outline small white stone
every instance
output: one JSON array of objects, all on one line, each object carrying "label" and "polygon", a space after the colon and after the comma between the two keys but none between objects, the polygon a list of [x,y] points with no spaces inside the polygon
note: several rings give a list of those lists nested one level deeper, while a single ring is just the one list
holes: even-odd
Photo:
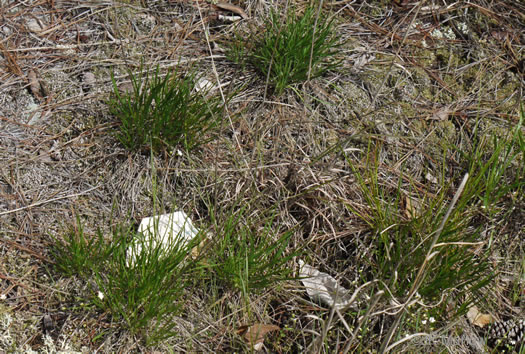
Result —
[{"label": "small white stone", "polygon": [[150,247],[154,248],[160,245],[164,250],[168,250],[174,246],[183,247],[189,243],[199,232],[195,227],[189,217],[182,211],[175,211],[177,212],[166,214],[153,216],[142,219],[138,232],[143,236],[137,238],[129,247],[127,253],[127,262],[128,266],[132,266],[137,258],[143,251],[143,247]]},{"label": "small white stone", "polygon": [[243,17],[234,15],[230,16],[219,14],[218,17],[219,20],[223,21],[234,22],[242,20],[242,18]]}]

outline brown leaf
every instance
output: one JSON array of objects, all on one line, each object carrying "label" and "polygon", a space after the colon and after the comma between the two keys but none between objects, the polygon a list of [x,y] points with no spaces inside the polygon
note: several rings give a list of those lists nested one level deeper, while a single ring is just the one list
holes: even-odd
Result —
[{"label": "brown leaf", "polygon": [[48,91],[46,86],[44,82],[38,79],[35,71],[31,70],[27,75],[27,79],[30,87],[31,92],[37,99],[41,99],[48,96]]},{"label": "brown leaf", "polygon": [[494,318],[489,314],[483,314],[478,316],[473,324],[479,326],[479,327],[483,327],[494,322]]},{"label": "brown leaf", "polygon": [[487,325],[495,322],[495,319],[489,314],[482,314],[478,309],[476,306],[472,306],[469,310],[467,314],[467,317],[472,324],[481,328],[482,328]]},{"label": "brown leaf", "polygon": [[33,95],[38,96],[40,95],[40,85],[37,78],[36,74],[34,70],[32,70],[28,73],[27,78],[29,82],[30,88],[30,89]]},{"label": "brown leaf", "polygon": [[235,5],[227,3],[219,3],[215,5],[215,6],[223,10],[230,11],[239,15],[244,19],[247,19],[249,16],[245,13],[243,9]]},{"label": "brown leaf", "polygon": [[248,327],[244,326],[240,327],[238,331],[239,334],[245,332],[244,337],[247,342],[252,345],[255,350],[260,350],[263,344],[265,335],[270,332],[280,330],[280,327],[275,325],[259,324],[254,324]]},{"label": "brown leaf", "polygon": [[438,111],[434,112],[431,118],[429,119],[434,120],[443,121],[447,120],[451,112],[449,108],[446,105],[445,107],[441,107]]},{"label": "brown leaf", "polygon": [[421,209],[422,208],[421,201],[416,199],[413,199],[405,195],[404,200],[404,213],[407,218],[411,220],[417,217],[418,216]]}]

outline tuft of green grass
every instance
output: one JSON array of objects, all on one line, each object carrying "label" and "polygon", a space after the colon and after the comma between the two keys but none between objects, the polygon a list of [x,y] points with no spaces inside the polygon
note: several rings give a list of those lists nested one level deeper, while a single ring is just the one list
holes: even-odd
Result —
[{"label": "tuft of green grass", "polygon": [[97,231],[96,237],[89,237],[85,234],[83,226],[79,218],[77,217],[76,227],[69,230],[64,238],[51,236],[53,242],[51,252],[55,260],[55,268],[61,272],[68,276],[79,275],[84,278],[90,276],[95,271],[99,264],[105,260],[112,252],[111,248],[105,240],[101,231]]},{"label": "tuft of green grass", "polygon": [[[495,214],[506,214],[502,209],[514,210],[508,204],[515,204],[523,193],[525,182],[522,177],[525,172],[525,148],[521,126],[522,118],[506,137],[480,137],[471,152],[460,154],[468,165],[466,169],[470,176],[460,197],[440,231],[440,225],[448,210],[448,198],[454,187],[443,185],[438,194],[433,196],[422,195],[415,187],[412,193],[402,191],[400,183],[397,188],[381,186],[378,181],[379,158],[377,153],[369,151],[363,169],[348,161],[363,194],[368,209],[348,208],[366,222],[377,236],[375,259],[370,260],[370,265],[378,278],[386,282],[392,295],[403,298],[411,288],[418,271],[424,264],[427,268],[418,293],[428,301],[436,301],[443,295],[454,293],[456,297],[462,294],[471,299],[471,294],[485,285],[493,277],[487,260],[489,248],[478,249],[486,241],[482,235],[483,227],[474,219],[478,213],[487,214],[488,223]],[[403,214],[402,202],[408,195],[418,201],[417,215],[407,219]],[[463,305],[458,308],[458,312],[465,311],[470,301],[463,301]],[[431,241],[439,231],[439,238],[433,247]],[[433,255],[431,260],[426,258],[430,251]]]},{"label": "tuft of green grass", "polygon": [[[216,208],[210,207],[210,226],[202,228],[191,241],[185,240],[184,229],[178,234],[160,232],[160,220],[156,219],[146,233],[134,232],[132,223],[119,223],[111,227],[111,234],[104,238],[100,230],[93,239],[87,236],[78,217],[78,226],[69,233],[66,241],[55,239],[54,252],[57,269],[69,276],[77,275],[90,284],[93,295],[91,300],[98,307],[108,312],[114,320],[122,322],[132,335],[142,336],[147,346],[177,335],[176,318],[184,308],[184,296],[191,286],[200,286],[211,289],[229,288],[241,292],[248,304],[248,295],[255,290],[272,286],[281,280],[290,279],[291,268],[286,265],[298,253],[288,252],[292,230],[277,236],[275,232],[274,217],[258,217],[251,220],[246,214],[247,208],[233,208],[219,214]],[[153,175],[153,214],[158,214],[158,194],[155,167],[152,163]],[[214,229],[216,236],[203,242],[208,229]]]},{"label": "tuft of green grass", "polygon": [[[78,222],[79,226],[68,234],[67,240],[55,239],[53,250],[56,268],[68,276],[76,275],[87,281],[94,279],[97,286],[92,288],[93,295],[92,302],[103,310],[108,310],[115,320],[122,320],[131,334],[142,336],[147,346],[177,334],[175,317],[182,311],[182,294],[189,284],[187,280],[192,272],[194,264],[189,254],[191,250],[201,238],[198,234],[193,241],[185,244],[179,235],[170,235],[168,243],[157,242],[121,224],[116,225],[112,230],[110,241],[105,241],[100,230],[95,237],[90,238],[84,233],[82,225]],[[131,262],[129,254],[136,255]]]},{"label": "tuft of green grass", "polygon": [[[473,191],[479,190],[479,174],[475,173],[470,177],[456,204],[449,202],[448,196],[455,191],[453,186],[443,185],[438,194],[433,196],[422,194],[416,187],[410,193],[402,189],[400,175],[398,187],[381,185],[377,179],[379,168],[379,157],[377,152],[369,151],[364,165],[360,168],[347,160],[359,185],[367,207],[359,210],[354,207],[348,206],[351,211],[365,221],[376,236],[374,256],[370,259],[369,266],[375,278],[382,280],[380,290],[400,303],[415,301],[422,301],[427,304],[433,304],[430,311],[417,306],[407,307],[404,315],[399,314],[401,322],[397,322],[391,329],[393,333],[411,333],[418,325],[413,318],[422,310],[428,312],[438,321],[465,314],[470,304],[478,298],[479,290],[486,286],[493,276],[488,260],[489,248],[483,247],[482,227],[474,223],[473,218],[477,200]],[[408,195],[418,201],[418,210],[413,210],[411,217],[406,217],[402,202]],[[486,171],[498,169],[498,165],[490,162],[499,159],[491,159]],[[461,303],[451,311],[447,305],[455,301]],[[401,332],[396,332],[402,327]]]},{"label": "tuft of green grass", "polygon": [[163,148],[170,149],[178,145],[182,145],[189,150],[207,142],[211,138],[206,138],[206,134],[220,123],[221,101],[215,97],[208,97],[209,89],[195,90],[195,85],[201,77],[193,70],[184,75],[176,70],[169,71],[165,76],[161,76],[158,65],[153,74],[147,71],[144,74],[142,64],[138,74],[129,71],[129,75],[132,85],[132,90],[128,93],[121,93],[113,76],[112,78],[114,94],[108,101],[111,114],[117,118],[120,123],[117,137],[124,146],[131,150],[146,150],[150,147],[156,151]]},{"label": "tuft of green grass", "polygon": [[[446,213],[448,205],[447,195],[450,188],[443,186],[440,193],[432,198],[423,196],[416,191],[412,194],[420,197],[419,202],[421,206],[416,215],[407,220],[403,213],[402,202],[405,197],[400,185],[396,188],[382,186],[377,182],[378,168],[378,156],[368,158],[364,168],[360,169],[350,163],[351,167],[368,206],[368,210],[357,210],[348,207],[366,223],[376,235],[375,256],[369,264],[376,277],[384,281],[390,294],[397,298],[403,298],[408,294],[421,267],[426,266],[425,278],[417,292],[428,302],[438,301],[443,295],[448,296],[452,290],[476,289],[485,285],[491,277],[485,255],[475,257],[471,247],[480,239],[480,229],[469,230],[470,220],[467,205],[455,208],[439,237],[439,247],[435,247],[432,261],[428,263],[427,256],[434,236],[439,230],[440,225]],[[467,244],[462,246],[461,241]]]},{"label": "tuft of green grass", "polygon": [[250,45],[253,40],[254,31],[245,33],[237,30],[233,32],[233,37],[222,43],[226,48],[225,52],[227,59],[236,64],[240,66],[241,70],[245,69],[248,62],[247,58],[248,58],[250,54],[252,49]]},{"label": "tuft of green grass", "polygon": [[[211,213],[211,221],[218,235],[208,242],[208,247],[203,247],[203,230],[188,243],[183,240],[180,234],[167,236],[164,243],[132,230],[131,226],[117,225],[113,227],[108,241],[98,232],[96,237],[90,238],[85,234],[81,224],[69,234],[67,241],[55,240],[54,252],[57,269],[69,276],[76,275],[88,282],[93,278],[96,286],[92,287],[92,303],[111,314],[114,320],[123,322],[131,334],[141,336],[147,346],[177,335],[176,318],[182,311],[184,305],[183,294],[193,285],[227,288],[240,292],[246,300],[256,290],[272,286],[283,280],[289,279],[292,269],[286,265],[298,253],[288,252],[292,231],[277,236],[273,231],[273,218],[267,218],[262,225],[259,221],[248,222],[244,209],[220,214]],[[200,249],[201,253],[194,259],[191,255],[193,249]],[[158,235],[158,223],[154,223],[151,233]]]},{"label": "tuft of green grass", "polygon": [[[168,243],[154,242],[152,238],[146,238],[140,233],[134,233],[128,228],[124,228],[120,226],[113,231],[113,253],[107,260],[103,272],[97,272],[95,278],[99,291],[98,296],[93,299],[99,307],[110,311],[114,318],[123,319],[132,334],[139,334],[145,339],[146,345],[153,344],[177,334],[175,317],[180,314],[183,305],[182,294],[189,284],[187,280],[193,266],[193,262],[189,254],[199,238],[198,236],[189,243],[184,243],[178,234],[168,238]],[[131,263],[129,254],[136,255]]]},{"label": "tuft of green grass", "polygon": [[[475,148],[468,153],[460,152],[461,156],[469,163],[469,173],[476,177],[472,184],[471,194],[481,202],[481,207],[490,218],[502,213],[502,206],[500,202],[504,199],[509,199],[514,203],[524,194],[525,184],[523,177],[525,173],[525,140],[523,136],[522,126],[525,116],[522,109],[520,119],[516,125],[505,137],[491,136],[475,136]],[[509,212],[513,208],[507,208]]]},{"label": "tuft of green grass", "polygon": [[260,35],[253,30],[248,37],[250,41],[240,41],[238,37],[234,38],[228,52],[228,57],[234,61],[243,64],[245,60],[255,67],[274,90],[275,94],[279,95],[290,85],[323,75],[327,71],[335,68],[339,64],[334,59],[341,44],[335,32],[333,19],[329,19],[309,6],[302,16],[298,16],[295,9],[290,9],[283,19],[277,10],[272,9],[268,17],[265,21],[265,29]]},{"label": "tuft of green grass", "polygon": [[[417,330],[421,323],[415,318],[423,310],[438,321],[447,321],[451,318],[465,313],[473,302],[482,299],[480,290],[487,285],[494,276],[488,261],[492,242],[482,232],[488,228],[479,222],[479,214],[486,214],[485,220],[488,224],[496,216],[507,215],[504,209],[513,210],[512,204],[519,203],[525,183],[522,177],[525,166],[525,152],[521,127],[523,116],[506,137],[480,137],[469,152],[459,152],[466,164],[465,169],[467,173],[460,187],[443,185],[437,195],[422,194],[420,189],[414,187],[411,193],[401,189],[402,175],[397,187],[381,185],[378,181],[379,157],[377,152],[368,151],[365,166],[359,167],[347,160],[361,189],[367,208],[347,207],[364,221],[376,235],[375,252],[369,264],[375,277],[384,281],[382,290],[404,306],[405,313],[399,313],[383,344],[383,348],[396,339],[390,335],[408,333]],[[409,217],[404,216],[402,202],[408,194],[418,201],[418,210]],[[432,305],[423,307],[407,305],[417,300]],[[455,302],[459,304],[451,309],[450,304]],[[455,193],[454,198],[449,202],[449,196]]]},{"label": "tuft of green grass", "polygon": [[286,266],[290,260],[297,255],[297,252],[286,252],[290,246],[290,239],[293,231],[288,231],[279,236],[275,235],[273,228],[273,218],[268,218],[262,227],[256,223],[250,223],[245,217],[246,209],[242,208],[236,212],[232,212],[218,219],[214,215],[212,222],[216,224],[218,234],[209,254],[209,261],[213,271],[220,282],[240,291],[245,297],[253,291],[269,287],[280,281],[290,279],[292,269]]}]

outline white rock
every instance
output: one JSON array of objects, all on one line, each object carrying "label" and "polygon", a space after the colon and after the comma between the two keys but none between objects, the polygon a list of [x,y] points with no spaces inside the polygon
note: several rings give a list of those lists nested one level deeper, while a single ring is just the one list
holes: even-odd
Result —
[{"label": "white rock", "polygon": [[143,246],[154,248],[160,246],[164,250],[172,249],[173,246],[184,247],[200,232],[194,226],[190,218],[182,210],[177,212],[144,218],[139,225],[138,232],[142,234],[143,238],[138,237],[132,245],[127,249],[127,256],[128,266],[133,265],[136,259],[143,251]]}]

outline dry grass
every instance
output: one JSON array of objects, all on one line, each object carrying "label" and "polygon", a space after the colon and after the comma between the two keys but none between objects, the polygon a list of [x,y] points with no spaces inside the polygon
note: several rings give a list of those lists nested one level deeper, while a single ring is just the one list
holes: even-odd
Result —
[{"label": "dry grass", "polygon": [[[222,211],[237,205],[247,206],[246,217],[256,220],[272,207],[277,211],[278,232],[295,229],[291,247],[302,246],[309,263],[339,279],[342,285],[353,290],[368,281],[387,284],[392,280],[378,270],[378,236],[390,234],[384,229],[376,230],[359,215],[373,215],[374,206],[368,201],[350,165],[362,172],[371,167],[366,161],[374,157],[375,179],[387,198],[398,195],[427,200],[443,195],[447,206],[469,165],[458,151],[471,152],[479,135],[505,136],[518,122],[524,86],[524,6],[518,1],[444,5],[427,1],[398,7],[406,1],[345,3],[323,2],[323,10],[335,16],[338,34],[343,41],[340,69],[270,97],[265,82],[254,70],[233,64],[215,44],[228,42],[235,32],[260,27],[271,3],[251,0],[236,2],[251,17],[236,24],[217,19],[218,10],[210,2],[160,1],[63,1],[2,1],[0,15],[0,223],[0,351],[61,350],[116,352],[166,351],[225,352],[250,350],[236,329],[255,322],[279,325],[282,330],[265,341],[266,352],[379,351],[396,317],[404,296],[377,295],[385,287],[370,286],[356,308],[340,314],[310,302],[299,282],[291,281],[250,296],[249,309],[239,293],[219,287],[188,290],[177,336],[148,349],[140,338],[131,336],[117,320],[91,306],[89,284],[56,273],[49,250],[51,237],[64,235],[79,216],[88,234],[111,227],[107,221],[139,221],[153,211],[153,178],[157,180],[161,210],[184,209],[200,226],[209,223],[209,205]],[[111,72],[119,84],[126,85],[126,68],[138,68],[142,60],[148,68],[192,65],[217,86],[215,93],[223,98],[235,93],[225,108],[218,138],[183,156],[163,152],[152,156],[126,151],[111,133],[117,124],[105,105],[112,90]],[[522,186],[502,197],[489,211],[474,202],[466,209],[470,228],[480,228],[477,241],[488,254],[495,277],[477,296],[484,309],[501,319],[524,316],[525,199]],[[399,334],[389,344],[417,331],[456,338],[463,333],[482,342],[483,337],[456,311],[467,296],[458,289],[445,289],[446,301],[419,302],[401,323]],[[476,351],[476,347],[457,341],[427,343],[409,340],[394,347],[396,351],[444,350],[451,352]],[[410,223],[409,208],[392,204],[402,223]],[[523,152],[502,181],[512,180],[512,169],[523,164]],[[437,323],[422,325],[423,316],[437,317]],[[52,319],[51,328],[43,328],[43,317]],[[295,1],[296,8],[305,9],[308,3]],[[470,249],[479,256],[480,247]]]}]

